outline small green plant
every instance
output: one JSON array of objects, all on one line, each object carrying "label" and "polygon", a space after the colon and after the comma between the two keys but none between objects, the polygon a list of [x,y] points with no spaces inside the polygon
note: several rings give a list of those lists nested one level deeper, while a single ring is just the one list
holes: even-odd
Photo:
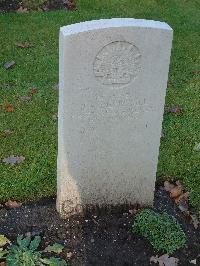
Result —
[{"label": "small green plant", "polygon": [[66,261],[56,257],[44,258],[42,253],[48,251],[49,248],[49,250],[57,253],[57,251],[61,252],[63,248],[58,244],[54,244],[53,249],[52,249],[50,245],[47,250],[41,251],[37,251],[41,241],[41,237],[40,236],[36,236],[32,241],[30,237],[27,237],[23,238],[22,236],[18,236],[17,239],[17,245],[12,245],[7,247],[7,249],[0,248],[0,259],[6,261],[6,265],[9,266],[47,266],[45,265],[54,266],[67,266],[67,265]]},{"label": "small green plant", "polygon": [[185,234],[181,228],[179,224],[175,218],[171,218],[167,213],[160,214],[153,211],[154,210],[146,209],[137,214],[136,218],[133,225],[133,231],[140,234],[148,239],[156,251],[166,251],[169,255],[179,248],[183,247],[186,243],[186,238]]}]

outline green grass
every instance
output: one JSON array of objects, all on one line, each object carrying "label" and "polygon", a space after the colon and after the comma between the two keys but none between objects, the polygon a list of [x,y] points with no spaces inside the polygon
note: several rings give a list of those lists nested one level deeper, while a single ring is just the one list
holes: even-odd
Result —
[{"label": "green grass", "polygon": [[[181,179],[186,187],[191,193],[191,203],[198,208],[200,204],[200,152],[192,150],[195,144],[200,142],[200,80],[198,74],[193,72],[200,69],[199,63],[200,39],[199,35],[200,21],[200,12],[198,0],[175,0],[143,0],[139,1],[129,0],[112,0],[108,1],[96,0],[92,1],[88,0],[82,1],[78,0],[78,10],[73,12],[59,11],[44,13],[18,14],[0,14],[0,60],[1,64],[0,69],[1,84],[9,82],[15,84],[13,89],[0,89],[0,131],[7,129],[13,130],[14,134],[7,137],[1,137],[0,154],[1,159],[10,155],[21,155],[26,158],[24,162],[15,166],[0,164],[0,202],[11,198],[19,200],[37,199],[43,196],[48,196],[56,194],[56,167],[57,145],[57,124],[52,118],[53,114],[57,112],[58,92],[52,89],[53,85],[58,82],[58,40],[59,28],[64,25],[87,20],[103,18],[120,17],[128,17],[152,19],[167,22],[174,30],[174,37],[169,78],[169,83],[166,100],[166,106],[180,106],[184,109],[181,115],[165,113],[163,126],[165,134],[161,144],[157,176],[161,179]],[[15,97],[27,95],[32,87],[37,87],[39,91],[30,103],[22,103]],[[15,43],[26,42],[34,44],[35,48],[27,49],[16,48]],[[16,64],[11,70],[5,70],[2,66],[4,62],[15,60]],[[13,104],[15,109],[13,113],[4,112],[4,104]]]}]

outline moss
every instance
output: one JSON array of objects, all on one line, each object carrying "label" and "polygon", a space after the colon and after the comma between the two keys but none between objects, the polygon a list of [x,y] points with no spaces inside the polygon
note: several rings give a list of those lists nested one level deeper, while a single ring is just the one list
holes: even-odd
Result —
[{"label": "moss", "polygon": [[178,222],[173,218],[168,216],[167,213],[160,214],[153,211],[153,210],[146,209],[137,214],[135,219],[133,227],[133,232],[137,232],[148,239],[156,251],[163,251],[171,254],[178,249],[186,245],[186,237]]}]

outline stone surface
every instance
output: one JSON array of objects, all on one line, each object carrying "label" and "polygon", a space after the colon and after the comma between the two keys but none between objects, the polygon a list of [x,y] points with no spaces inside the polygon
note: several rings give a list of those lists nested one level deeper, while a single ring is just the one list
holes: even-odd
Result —
[{"label": "stone surface", "polygon": [[11,68],[15,65],[15,61],[11,60],[13,61],[6,62],[4,65],[4,68],[7,70]]},{"label": "stone surface", "polygon": [[109,19],[79,23],[63,27],[60,29],[59,103],[58,124],[57,209],[64,218],[74,213],[82,211],[85,207],[94,206],[105,206],[129,203],[133,204],[152,205],[154,196],[154,190],[161,132],[170,55],[172,38],[172,30],[166,23],[144,20],[122,19]]}]

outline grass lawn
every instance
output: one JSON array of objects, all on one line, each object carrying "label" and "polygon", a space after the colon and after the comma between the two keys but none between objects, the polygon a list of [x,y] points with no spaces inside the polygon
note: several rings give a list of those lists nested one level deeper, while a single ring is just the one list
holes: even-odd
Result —
[{"label": "grass lawn", "polygon": [[[98,0],[78,0],[78,10],[73,12],[59,11],[42,13],[20,14],[0,14],[0,43],[1,47],[0,54],[0,132],[9,129],[13,131],[13,135],[7,136],[0,135],[0,159],[13,155],[20,155],[26,157],[23,163],[14,166],[0,163],[0,201],[5,201],[9,199],[25,200],[30,199],[37,199],[44,196],[56,195],[56,167],[57,145],[57,124],[52,117],[57,111],[58,92],[51,87],[58,82],[58,40],[59,28],[64,25],[87,20],[103,18],[120,17],[127,17],[153,19],[167,22],[174,30],[174,37],[166,102],[166,106],[180,106],[183,110],[182,114],[165,113],[163,126],[165,135],[161,143],[157,175],[159,179],[180,179],[191,193],[190,200],[193,206],[200,207],[200,151],[194,151],[195,143],[200,143],[200,81],[199,77],[200,65],[199,59],[200,43],[199,31],[200,27],[200,9],[197,0],[175,0],[143,0],[139,1],[129,0],[110,0],[106,1]],[[34,94],[32,101],[26,103],[21,101],[19,97],[28,95],[32,88],[38,88],[38,93]],[[28,42],[35,46],[29,49],[23,49],[17,48],[15,43]],[[13,59],[17,64],[11,69],[5,70],[2,64]],[[14,111],[9,113],[4,109],[7,104],[13,105]],[[5,84],[12,84],[12,89],[5,88]]]}]

